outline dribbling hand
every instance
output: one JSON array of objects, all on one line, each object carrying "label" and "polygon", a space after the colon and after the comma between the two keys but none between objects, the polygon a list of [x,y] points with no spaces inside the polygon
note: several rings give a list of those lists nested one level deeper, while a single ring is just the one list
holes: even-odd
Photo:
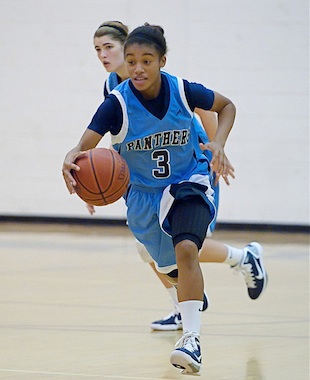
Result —
[{"label": "dribbling hand", "polygon": [[63,163],[62,172],[67,188],[70,194],[74,194],[76,192],[75,190],[76,182],[71,172],[73,170],[79,171],[80,167],[74,163],[77,158],[84,155],[86,153],[82,151],[78,151],[80,152],[70,152],[67,154]]}]

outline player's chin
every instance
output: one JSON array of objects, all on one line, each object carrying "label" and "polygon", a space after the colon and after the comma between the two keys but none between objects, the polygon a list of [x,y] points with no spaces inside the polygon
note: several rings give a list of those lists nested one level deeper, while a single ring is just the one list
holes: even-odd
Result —
[{"label": "player's chin", "polygon": [[134,79],[133,78],[132,82],[134,86],[138,91],[142,91],[147,89],[147,84],[146,80]]}]

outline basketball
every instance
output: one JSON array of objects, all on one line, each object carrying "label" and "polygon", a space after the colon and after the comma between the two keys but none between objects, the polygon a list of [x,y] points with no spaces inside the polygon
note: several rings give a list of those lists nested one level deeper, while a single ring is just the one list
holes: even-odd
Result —
[{"label": "basketball", "polygon": [[89,204],[96,206],[103,206],[113,203],[122,197],[126,191],[129,181],[129,169],[126,162],[115,150],[104,148],[95,148],[85,152],[85,155],[77,158],[75,164],[79,166],[81,170],[77,171],[73,170],[72,174],[77,184],[75,187],[76,193],[82,200]]}]

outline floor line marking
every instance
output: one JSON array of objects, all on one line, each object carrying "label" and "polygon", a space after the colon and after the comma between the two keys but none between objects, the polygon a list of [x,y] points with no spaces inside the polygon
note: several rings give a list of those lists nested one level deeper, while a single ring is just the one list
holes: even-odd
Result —
[{"label": "floor line marking", "polygon": [[113,375],[95,374],[72,373],[68,372],[69,373],[63,372],[41,371],[35,370],[30,370],[12,369],[0,368],[0,372],[22,373],[29,374],[53,375],[57,376],[61,375],[62,376],[70,376],[74,377],[78,376],[89,377],[107,379],[113,379],[134,380],[160,380],[158,379],[165,380],[171,380],[173,379],[159,377],[155,378],[145,377],[138,377]]}]

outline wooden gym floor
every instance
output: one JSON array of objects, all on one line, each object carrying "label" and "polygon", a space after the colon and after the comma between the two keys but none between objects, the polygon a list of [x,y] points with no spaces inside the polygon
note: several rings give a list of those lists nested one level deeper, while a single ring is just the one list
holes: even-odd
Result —
[{"label": "wooden gym floor", "polygon": [[[24,225],[2,223],[0,230],[0,379],[45,380],[98,379],[107,380],[163,380],[184,379],[180,371],[170,365],[169,358],[175,342],[181,336],[181,332],[150,332],[149,323],[168,314],[172,309],[168,294],[147,265],[142,262],[135,248],[134,240],[126,227],[81,227],[66,225]],[[266,291],[259,300],[253,301],[248,298],[243,278],[235,275],[225,264],[202,264],[206,289],[210,299],[209,309],[202,316],[202,343],[203,363],[200,380],[309,380],[309,235],[303,234],[219,231],[214,234],[215,239],[240,247],[253,240],[261,242],[264,247],[265,266],[269,274],[269,284]]]}]

